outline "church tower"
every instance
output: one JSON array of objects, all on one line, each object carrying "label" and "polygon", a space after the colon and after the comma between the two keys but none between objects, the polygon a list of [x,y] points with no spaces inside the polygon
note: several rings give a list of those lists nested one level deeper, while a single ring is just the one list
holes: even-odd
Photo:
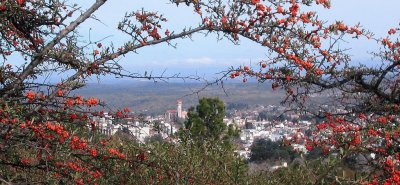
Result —
[{"label": "church tower", "polygon": [[178,118],[182,118],[182,100],[178,100],[177,103],[177,114]]}]

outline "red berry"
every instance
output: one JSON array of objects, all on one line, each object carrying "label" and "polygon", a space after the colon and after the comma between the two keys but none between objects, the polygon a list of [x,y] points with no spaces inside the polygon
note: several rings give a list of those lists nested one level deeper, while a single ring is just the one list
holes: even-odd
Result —
[{"label": "red berry", "polygon": [[261,66],[262,68],[266,68],[267,67],[266,63],[262,63]]}]

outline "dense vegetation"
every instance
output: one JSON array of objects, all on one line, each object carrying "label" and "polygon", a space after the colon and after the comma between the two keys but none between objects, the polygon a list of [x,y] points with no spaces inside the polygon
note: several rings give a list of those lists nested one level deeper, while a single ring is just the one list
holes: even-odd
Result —
[{"label": "dense vegetation", "polygon": [[263,139],[259,139],[259,140],[254,141],[250,149],[251,150],[250,161],[260,162],[264,161],[268,161],[267,160],[272,162],[277,161],[286,161],[290,163],[295,159],[295,158],[300,156],[299,153],[295,152],[291,146],[285,145],[282,141],[274,142],[270,140]]}]

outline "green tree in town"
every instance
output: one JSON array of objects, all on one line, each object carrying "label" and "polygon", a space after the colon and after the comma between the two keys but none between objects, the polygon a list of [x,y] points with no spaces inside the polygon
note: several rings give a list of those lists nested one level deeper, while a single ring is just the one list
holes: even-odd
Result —
[{"label": "green tree in town", "polygon": [[199,104],[195,107],[191,107],[188,112],[188,118],[185,123],[185,127],[190,133],[192,137],[196,138],[201,137],[199,138],[204,138],[219,139],[222,134],[225,130],[227,126],[223,123],[223,119],[225,115],[224,104],[222,101],[217,98],[203,98],[199,100]]},{"label": "green tree in town", "polygon": [[222,121],[225,116],[225,109],[224,102],[216,98],[201,98],[197,106],[190,108],[188,112],[188,117],[184,124],[184,128],[178,133],[182,141],[191,141],[203,145],[208,142],[204,141],[213,141],[209,143],[217,145],[221,144],[227,148],[230,148],[234,149],[232,142],[231,142],[233,138],[238,137],[239,133],[238,129],[231,125],[228,126]]}]

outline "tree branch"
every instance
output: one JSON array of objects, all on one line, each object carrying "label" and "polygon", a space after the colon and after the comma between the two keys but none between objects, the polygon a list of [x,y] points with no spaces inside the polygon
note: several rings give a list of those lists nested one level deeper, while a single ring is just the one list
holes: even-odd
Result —
[{"label": "tree branch", "polygon": [[79,25],[87,19],[100,7],[108,0],[96,0],[96,2],[85,12],[81,15],[64,29],[50,42],[44,47],[42,51],[34,56],[32,61],[29,64],[23,71],[15,82],[11,83],[12,87],[5,87],[6,92],[3,94],[3,98],[5,98],[11,94],[16,92],[20,86],[21,83],[30,75],[34,73],[34,69],[40,64],[43,62],[43,57],[57,44],[68,34],[72,31],[76,29]]}]

